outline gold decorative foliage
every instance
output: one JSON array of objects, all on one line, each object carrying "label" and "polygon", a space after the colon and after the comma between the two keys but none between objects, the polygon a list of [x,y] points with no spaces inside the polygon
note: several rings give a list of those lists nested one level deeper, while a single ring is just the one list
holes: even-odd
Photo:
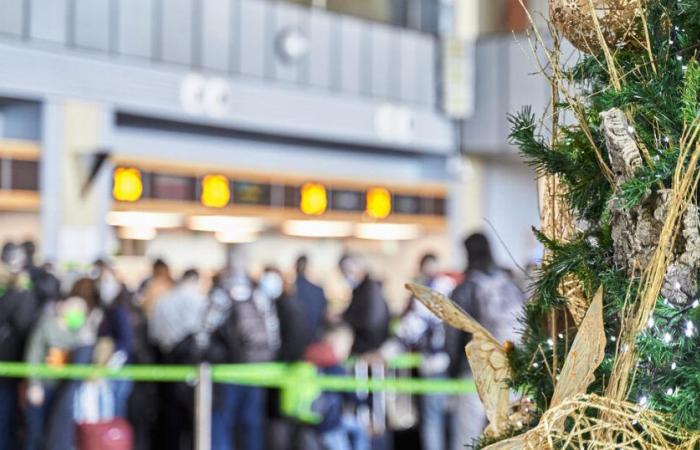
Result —
[{"label": "gold decorative foliage", "polygon": [[611,47],[623,46],[635,40],[635,30],[637,19],[641,11],[640,0],[550,0],[549,4],[550,14],[550,19],[554,25],[575,47],[585,52],[592,53],[601,47],[601,38]]}]

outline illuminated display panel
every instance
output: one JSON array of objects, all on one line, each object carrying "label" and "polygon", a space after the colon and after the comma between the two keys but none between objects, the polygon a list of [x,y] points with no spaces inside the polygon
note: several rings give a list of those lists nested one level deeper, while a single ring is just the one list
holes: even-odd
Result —
[{"label": "illuminated display panel", "polygon": [[[310,215],[318,215],[328,212],[363,213],[372,218],[381,220],[391,215],[444,216],[446,212],[445,198],[439,195],[426,195],[406,193],[405,187],[400,194],[393,194],[390,188],[376,187],[365,190],[337,188],[320,183],[292,184],[281,183],[277,184],[254,182],[232,176],[209,174],[200,177],[154,172],[142,172],[136,168],[118,167],[114,174],[114,198],[119,201],[135,201],[142,197],[157,200],[173,200],[200,203],[206,206],[219,208],[239,205],[262,206],[273,208],[287,208],[302,211],[302,193],[304,185],[314,187],[309,191],[309,204],[304,206]],[[228,186],[228,199],[226,190]]]},{"label": "illuminated display panel", "polygon": [[306,183],[301,188],[300,194],[301,196],[299,209],[305,214],[310,215],[320,215],[327,211],[328,205],[328,194],[326,188],[322,184],[316,183]]},{"label": "illuminated display panel", "polygon": [[195,178],[177,175],[163,174],[154,173],[151,177],[151,183],[150,198],[170,200],[183,200],[192,201],[196,200],[195,191]]},{"label": "illuminated display panel", "polygon": [[232,202],[235,204],[254,205],[263,206],[270,206],[271,202],[271,186],[268,184],[257,183],[241,181],[234,181],[233,196]]},{"label": "illuminated display panel", "polygon": [[201,192],[200,201],[205,206],[215,208],[223,208],[228,204],[231,198],[231,192],[229,180],[225,176],[219,175],[207,175],[201,179]]}]

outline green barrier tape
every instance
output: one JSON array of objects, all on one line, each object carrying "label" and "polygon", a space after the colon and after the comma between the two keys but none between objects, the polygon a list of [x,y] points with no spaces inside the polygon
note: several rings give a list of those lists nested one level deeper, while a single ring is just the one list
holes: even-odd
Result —
[{"label": "green barrier tape", "polygon": [[[212,365],[212,377],[214,382],[285,388],[292,387],[299,389],[306,383],[314,384],[322,391],[354,392],[359,390],[371,392],[382,391],[391,391],[410,394],[450,394],[469,393],[475,391],[473,382],[466,380],[423,378],[394,378],[359,380],[349,376],[334,376],[318,374],[314,366],[306,363],[289,364],[277,363]],[[17,362],[1,362],[0,367],[0,377],[85,380],[102,378],[113,379],[127,379],[144,382],[191,382],[197,379],[197,366],[149,365],[131,365],[116,369],[87,365],[48,366],[44,364],[34,365]]]},{"label": "green barrier tape", "polygon": [[416,353],[408,353],[406,354],[398,355],[388,360],[387,364],[389,368],[398,369],[411,369],[419,367],[422,359],[421,355]]},{"label": "green barrier tape", "polygon": [[[315,366],[307,363],[284,364],[279,363],[212,365],[212,381],[219,383],[230,383],[255,386],[279,388],[281,392],[281,409],[283,414],[310,423],[317,423],[321,419],[312,410],[312,403],[323,391],[346,392],[364,391],[368,392],[389,391],[408,394],[461,394],[475,392],[475,386],[471,380],[398,378],[372,379],[359,380],[349,376],[325,375],[319,374]],[[127,379],[144,382],[195,382],[198,376],[197,366],[145,365],[131,365],[116,369],[90,365],[51,366],[43,364],[37,365],[15,362],[0,362],[0,377],[85,380],[104,378],[111,379]]]}]

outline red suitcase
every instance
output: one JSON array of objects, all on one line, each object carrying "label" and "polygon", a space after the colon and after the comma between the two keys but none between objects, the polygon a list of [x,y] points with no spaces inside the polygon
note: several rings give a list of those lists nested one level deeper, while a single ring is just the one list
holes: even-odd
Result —
[{"label": "red suitcase", "polygon": [[76,434],[77,442],[77,450],[133,450],[133,434],[130,424],[125,420],[121,418],[116,418],[111,420],[93,423],[82,423],[77,425],[77,430]]}]

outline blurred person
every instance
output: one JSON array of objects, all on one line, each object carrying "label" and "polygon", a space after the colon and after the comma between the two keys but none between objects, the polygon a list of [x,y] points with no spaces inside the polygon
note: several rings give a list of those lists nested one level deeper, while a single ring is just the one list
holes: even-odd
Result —
[{"label": "blurred person", "polygon": [[[22,271],[19,264],[14,261],[12,255],[14,244],[9,243],[3,246],[0,264],[0,361],[7,362],[17,362],[23,360],[25,343],[27,337],[34,323],[38,309],[34,292],[31,288],[29,275]],[[20,384],[18,379],[12,378],[0,378],[0,450],[13,450],[17,448],[17,437],[16,432],[18,424],[16,419],[19,414],[17,393]]]},{"label": "blurred person", "polygon": [[163,295],[154,307],[148,320],[149,334],[152,342],[158,346],[162,353],[166,355],[173,351],[177,345],[183,342],[187,337],[196,335],[202,328],[205,309],[207,305],[206,298],[200,287],[200,277],[198,271],[194,269],[188,269],[183,274],[181,278],[171,291]]},{"label": "blurred person", "polygon": [[[409,301],[408,307],[402,316],[396,330],[396,335],[409,351],[418,353],[422,356],[419,368],[420,377],[438,378],[446,378],[450,360],[445,347],[445,328],[441,320],[437,317],[421,303],[412,297]],[[440,450],[445,449],[445,412],[446,400],[445,395],[421,395],[420,399],[420,430],[422,450]],[[427,253],[421,257],[419,264],[419,271],[413,281],[436,290],[448,296],[456,285],[453,279],[447,276],[441,276],[438,270],[438,259],[433,253]]]},{"label": "blurred person", "polygon": [[295,282],[296,296],[299,300],[304,312],[307,328],[311,331],[313,340],[319,340],[321,337],[322,329],[327,309],[327,300],[321,287],[313,283],[307,278],[308,264],[308,257],[305,255],[298,257],[295,264],[296,278]]},{"label": "blurred person", "polygon": [[42,306],[51,301],[57,300],[61,295],[61,287],[59,279],[52,273],[52,266],[47,263],[42,266],[38,266],[35,261],[36,246],[33,241],[26,241],[21,244],[25,259],[25,268],[31,279],[37,300],[40,306]]},{"label": "blurred person", "polygon": [[[524,295],[507,273],[496,265],[493,258],[490,244],[485,234],[475,233],[466,238],[464,243],[467,259],[467,266],[463,280],[454,290],[451,299],[489,330],[499,342],[511,341],[519,342],[518,316],[521,312],[524,302]],[[462,449],[480,436],[487,422],[484,410],[477,393],[458,396],[453,417],[452,440],[452,450]],[[450,355],[450,365],[449,372],[452,377],[472,378],[469,366],[464,354],[464,348],[472,337],[468,334],[453,328],[447,328],[446,337],[447,350]]]},{"label": "blurred person", "polygon": [[[279,295],[281,283],[262,277],[259,286],[255,286],[247,272],[244,257],[240,254],[234,254],[231,260],[230,267],[217,278],[209,297],[209,305],[204,319],[206,333],[211,340],[212,348],[221,348],[221,351],[214,350],[213,361],[232,363],[259,363],[273,360],[279,346],[279,336],[269,335],[275,327],[270,325],[270,310],[267,305],[275,295]],[[262,450],[265,436],[264,432],[265,394],[261,387],[227,384],[216,385],[217,391],[212,420],[212,450],[231,450],[235,448],[238,440],[243,450]]]},{"label": "blurred person", "polygon": [[138,300],[141,307],[146,315],[150,315],[156,303],[162,296],[173,288],[174,282],[170,269],[166,262],[159,258],[154,261],[152,268],[152,275],[145,279],[142,283],[138,291]]},{"label": "blurred person", "polygon": [[[172,290],[163,294],[155,304],[148,317],[147,330],[150,340],[157,348],[162,364],[199,364],[206,358],[204,345],[200,346],[195,337],[203,330],[205,313],[207,306],[207,298],[201,290],[199,273],[193,269],[187,269]],[[194,389],[189,383],[167,383],[158,386],[161,406],[161,428],[163,448],[170,449],[188,448],[193,435],[192,415],[194,414]]]},{"label": "blurred person", "polygon": [[[280,271],[273,267],[266,267],[259,281],[259,289],[269,298],[273,299],[279,325],[280,343],[276,358],[277,361],[290,363],[304,360],[305,351],[312,340],[312,332],[308,325],[303,305],[292,286],[285,286],[284,280]],[[306,448],[312,445],[308,439],[313,440],[314,432],[309,433],[309,428],[293,418],[286,417],[281,414],[279,389],[267,389],[267,410],[269,435],[267,441],[267,447],[271,450],[283,450],[299,448]],[[305,444],[301,441],[306,438]]]},{"label": "blurred person", "polygon": [[[119,279],[111,266],[105,263],[98,267],[98,272],[96,280],[96,284],[99,302],[99,306],[103,312],[103,317],[98,330],[98,340],[107,342],[113,349],[106,362],[107,367],[116,369],[130,362],[134,347],[134,334],[130,314],[130,306],[131,294],[126,287]],[[116,417],[126,418],[128,401],[133,385],[132,380],[123,380],[115,379],[108,382],[114,396],[115,412]]]},{"label": "blurred person", "polygon": [[372,278],[364,260],[355,254],[344,254],[339,261],[339,267],[344,278],[352,290],[352,297],[349,305],[343,314],[343,320],[353,329],[354,339],[352,350],[352,355],[369,355],[375,353],[387,339],[390,317],[390,312],[379,283]]},{"label": "blurred person", "polygon": [[[358,402],[356,394],[326,391],[322,393],[313,403],[312,410],[321,418],[316,428],[320,434],[325,450],[369,450],[371,446],[367,434],[355,416],[349,412],[349,407]],[[348,375],[342,363],[349,357],[353,333],[342,326],[337,326],[327,330],[321,340],[309,346],[306,353],[306,360],[316,366],[319,373],[326,375],[341,376]]]},{"label": "blurred person", "polygon": [[[86,301],[79,297],[70,297],[47,306],[30,336],[26,351],[26,362],[30,364],[46,364],[60,366],[68,363],[72,351],[95,344],[97,325],[102,317],[98,309],[89,313]],[[27,407],[25,415],[26,423],[26,431],[25,450],[41,450],[46,443],[44,441],[48,431],[47,422],[53,410],[59,384],[58,380],[46,380],[30,378],[26,393]]]}]

